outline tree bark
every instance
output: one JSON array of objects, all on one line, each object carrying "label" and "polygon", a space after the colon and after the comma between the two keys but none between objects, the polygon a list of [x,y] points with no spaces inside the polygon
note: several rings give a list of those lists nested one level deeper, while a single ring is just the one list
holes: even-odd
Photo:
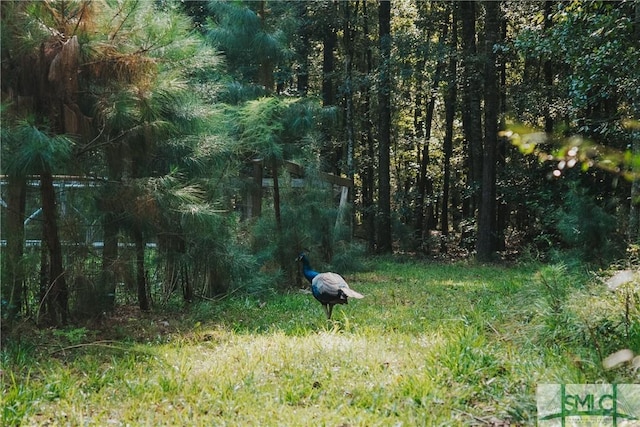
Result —
[{"label": "tree bark", "polygon": [[49,263],[48,248],[44,230],[44,226],[42,226],[42,243],[40,249],[40,260],[39,283],[39,302],[38,309],[36,313],[38,325],[40,324],[46,319],[47,313],[47,298],[50,286],[49,283],[49,272],[50,274]]},{"label": "tree bark", "polygon": [[391,9],[389,0],[380,0],[379,5],[379,37],[381,61],[379,73],[379,154],[378,175],[379,195],[378,199],[379,209],[378,251],[382,253],[392,253],[391,208],[390,181],[390,151],[391,129],[391,87],[390,70],[391,48]]},{"label": "tree bark", "polygon": [[[628,236],[629,244],[634,245],[638,244],[640,237],[640,168],[636,166],[632,168],[633,178],[630,194],[629,225]],[[640,130],[636,129],[632,131],[632,143],[633,163],[637,165],[637,161],[640,157]],[[637,42],[640,43],[640,1],[636,1],[634,8],[634,36]],[[634,107],[635,120],[640,122],[640,98],[637,94],[633,101]]]},{"label": "tree bark", "polygon": [[[443,236],[448,236],[449,232],[449,197],[451,174],[451,160],[453,148],[453,124],[455,116],[457,92],[457,22],[455,10],[452,10],[451,16],[452,22],[452,27],[449,52],[450,50],[447,81],[447,88],[444,101],[445,105],[445,134],[443,142],[443,161],[444,165],[443,178],[443,189],[441,219],[441,228]],[[456,7],[455,2],[452,7]]]},{"label": "tree bark", "polygon": [[308,19],[307,2],[297,2],[296,4],[298,8],[298,18],[302,24],[300,30],[300,47],[298,52],[300,59],[300,63],[296,74],[297,76],[297,88],[298,96],[304,97],[307,96],[309,81],[309,53],[311,50],[310,43]]},{"label": "tree bark", "polygon": [[98,300],[103,311],[112,311],[115,307],[116,281],[116,275],[115,266],[118,256],[118,232],[119,228],[116,216],[113,212],[106,212],[103,217],[102,221],[103,237],[103,242],[102,263],[100,283],[100,294]]},{"label": "tree bark", "polygon": [[[545,132],[550,135],[553,131],[554,125],[554,120],[551,111],[551,105],[553,101],[553,80],[554,76],[553,69],[553,64],[551,59],[547,58],[544,62],[543,68],[544,76],[545,93],[546,101],[544,123]],[[544,6],[544,28],[546,36],[548,37],[553,23],[551,17],[555,1],[546,0]]]},{"label": "tree bark", "polygon": [[[267,93],[270,94],[274,92],[275,86],[275,82],[273,70],[274,70],[274,64],[273,60],[265,57],[261,62],[259,66],[259,74],[260,82],[264,87]],[[266,16],[268,12],[268,9],[266,9],[266,0],[261,0],[259,6],[258,15],[259,15],[262,29],[266,34]]]},{"label": "tree bark", "polygon": [[[504,137],[498,137],[497,141],[496,156],[496,196],[497,200],[496,209],[496,236],[495,249],[498,251],[504,251],[507,245],[506,238],[506,231],[510,214],[508,205],[504,193],[497,183],[501,181],[498,177],[505,176],[506,170],[507,148],[507,139]],[[498,70],[499,78],[499,116],[498,121],[500,130],[506,129],[507,103],[507,95],[506,91],[507,83],[507,77],[506,60],[504,55],[497,55]],[[507,37],[507,23],[501,12],[499,21],[500,33],[499,40],[501,44]]]},{"label": "tree bark", "polygon": [[147,285],[144,256],[145,258],[145,244],[142,231],[139,225],[133,225],[133,236],[136,254],[136,275],[137,291],[139,306],[142,311],[150,311],[150,305],[147,290]]},{"label": "tree bark", "polygon": [[98,300],[103,311],[111,311],[115,308],[116,284],[118,280],[115,266],[119,257],[118,240],[118,233],[120,229],[119,218],[122,204],[120,196],[123,172],[125,162],[123,144],[118,142],[113,142],[105,146],[104,152],[108,173],[108,179],[101,191],[99,202],[100,211],[103,212],[102,220],[103,238],[103,247],[101,273],[99,289],[100,294]]},{"label": "tree bark", "polygon": [[354,165],[355,129],[354,116],[353,93],[353,75],[354,43],[353,33],[351,26],[351,7],[349,2],[344,2],[344,23],[345,65],[344,100],[346,139],[347,163],[347,176],[352,180],[355,172]]},{"label": "tree bark", "polygon": [[[336,100],[335,75],[336,69],[335,52],[338,40],[336,29],[336,16],[338,16],[338,2],[331,0],[326,2],[326,9],[329,13],[322,21],[324,27],[322,30],[323,55],[322,60],[322,92],[321,94],[323,107],[336,106]],[[343,153],[343,145],[333,143],[336,138],[342,138],[342,134],[338,136],[332,129],[326,129],[322,132],[327,143],[321,152],[321,157],[332,167],[331,172],[337,174],[341,173],[340,169]]]},{"label": "tree bark", "polygon": [[194,294],[193,287],[189,279],[189,273],[187,268],[184,262],[181,262],[181,278],[183,294],[183,298],[185,302],[189,303],[193,301]]},{"label": "tree bark", "polygon": [[496,155],[498,132],[499,91],[496,63],[496,56],[494,48],[498,41],[500,27],[499,23],[500,3],[496,1],[486,1],[485,36],[485,137],[484,141],[481,197],[478,220],[477,260],[482,261],[492,261],[496,246]]},{"label": "tree bark", "polygon": [[459,1],[460,23],[462,27],[463,79],[462,109],[463,129],[466,142],[468,147],[469,169],[467,184],[472,195],[465,213],[472,217],[477,206],[478,189],[482,180],[482,162],[483,158],[482,137],[481,102],[482,92],[482,77],[476,43],[476,2],[472,1]]},{"label": "tree bark", "polygon": [[50,171],[46,171],[41,174],[41,186],[42,208],[44,227],[44,235],[48,249],[49,263],[48,287],[45,294],[44,304],[47,316],[52,325],[61,326],[66,324],[68,319],[68,293],[63,263],[62,250],[58,228],[55,195],[55,190],[53,184],[53,178]]},{"label": "tree bark", "polygon": [[[420,165],[418,181],[418,192],[417,196],[415,217],[416,223],[416,231],[421,237],[424,233],[424,219],[425,215],[424,210],[424,201],[428,192],[432,187],[431,179],[427,176],[427,170],[430,159],[430,143],[437,92],[445,67],[445,59],[438,61],[431,87],[430,93],[431,93],[424,122],[423,146],[420,158]],[[447,36],[448,29],[448,25],[443,25],[442,31],[440,36],[439,43],[443,44]]]},{"label": "tree bark", "polygon": [[273,182],[274,212],[278,232],[280,235],[282,230],[281,209],[280,199],[279,182],[279,176],[278,163],[275,157],[271,159],[271,166],[273,178]]},{"label": "tree bark", "polygon": [[263,191],[262,187],[263,173],[263,165],[262,160],[252,160],[253,166],[253,183],[251,191],[251,217],[256,218],[261,216],[262,206],[262,197]]},{"label": "tree bark", "polygon": [[[375,197],[375,176],[374,172],[375,160],[375,150],[373,132],[374,126],[371,114],[371,95],[370,84],[364,86],[364,103],[363,107],[364,111],[365,145],[364,149],[365,155],[361,162],[363,165],[363,187],[362,192],[363,214],[363,222],[368,248],[368,252],[373,253],[376,248],[375,204],[374,195]],[[366,51],[364,69],[364,74],[370,79],[373,67],[373,60],[372,47],[369,41],[369,21],[367,4],[366,0],[363,4],[364,23],[363,28],[364,38],[366,45]]]},{"label": "tree bark", "polygon": [[332,23],[328,19],[324,30],[323,39],[323,52],[322,75],[322,95],[323,105],[326,106],[335,105],[335,98],[332,75],[335,67],[334,52],[337,41],[337,36]]},{"label": "tree bark", "polygon": [[7,306],[5,314],[8,322],[14,321],[19,315],[23,307],[23,301],[24,271],[23,267],[24,241],[24,223],[26,199],[26,179],[20,176],[10,175],[8,179],[6,224],[7,256],[3,257],[2,285],[4,298],[6,298]]}]

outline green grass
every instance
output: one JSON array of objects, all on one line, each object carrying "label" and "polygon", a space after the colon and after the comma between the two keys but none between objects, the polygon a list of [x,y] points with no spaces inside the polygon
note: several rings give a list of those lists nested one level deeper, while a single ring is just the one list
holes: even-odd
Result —
[{"label": "green grass", "polygon": [[[501,421],[524,425],[535,424],[535,390],[537,383],[637,382],[636,374],[625,368],[605,372],[600,365],[600,353],[618,350],[620,327],[595,337],[588,332],[603,324],[598,318],[613,322],[621,320],[615,300],[606,302],[607,295],[583,273],[538,266],[501,267],[464,264],[399,263],[380,258],[372,271],[345,276],[353,288],[366,295],[365,299],[335,308],[333,322],[326,322],[321,306],[308,294],[296,291],[239,297],[215,303],[200,303],[181,313],[141,315],[134,310],[119,313],[102,331],[82,328],[59,332],[31,331],[18,342],[9,341],[2,353],[3,425],[230,425],[353,426],[497,424]],[[638,340],[628,343],[635,352],[640,351]],[[597,308],[599,317],[588,311],[588,303]]]}]

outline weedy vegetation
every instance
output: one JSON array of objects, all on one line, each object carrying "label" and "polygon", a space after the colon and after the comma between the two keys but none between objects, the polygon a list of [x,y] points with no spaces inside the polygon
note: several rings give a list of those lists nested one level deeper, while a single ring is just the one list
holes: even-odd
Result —
[{"label": "weedy vegetation", "polygon": [[399,425],[535,425],[535,388],[540,383],[638,382],[640,378],[630,362],[605,370],[601,360],[622,347],[640,352],[640,316],[637,286],[621,294],[610,291],[596,275],[583,269],[565,266],[519,265],[509,267],[468,263],[438,264],[380,258],[368,271],[343,275],[366,298],[335,309],[333,321],[326,321],[322,308],[310,294],[298,290],[244,295],[218,301],[194,303],[171,314],[142,314],[133,308],[121,309],[98,325],[59,331],[28,329],[7,339],[2,350],[3,425],[293,425],[380,426]]}]

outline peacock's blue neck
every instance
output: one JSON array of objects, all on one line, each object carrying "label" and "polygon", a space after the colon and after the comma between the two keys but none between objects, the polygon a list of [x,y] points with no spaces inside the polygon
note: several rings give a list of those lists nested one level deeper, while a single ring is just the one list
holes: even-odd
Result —
[{"label": "peacock's blue neck", "polygon": [[304,275],[307,280],[311,283],[314,277],[316,277],[319,273],[311,269],[309,262],[306,256],[302,256],[303,272]]},{"label": "peacock's blue neck", "polygon": [[306,279],[311,283],[312,281],[319,273],[313,270],[309,269],[303,269],[303,273]]}]

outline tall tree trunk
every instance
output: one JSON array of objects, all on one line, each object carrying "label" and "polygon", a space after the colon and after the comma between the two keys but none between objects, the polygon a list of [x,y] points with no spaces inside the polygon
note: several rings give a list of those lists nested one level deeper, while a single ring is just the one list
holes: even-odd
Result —
[{"label": "tall tree trunk", "polygon": [[[323,34],[323,52],[322,75],[322,95],[323,105],[326,106],[335,105],[335,98],[332,75],[335,67],[334,52],[337,41],[337,36],[332,21],[327,18],[326,27]],[[332,1],[331,7],[336,8]]]},{"label": "tall tree trunk", "polygon": [[297,90],[298,96],[304,97],[308,94],[309,76],[309,54],[311,50],[309,32],[307,2],[296,2],[298,9],[298,18],[302,24],[300,30],[300,47],[298,52],[300,59],[300,63],[297,72]]},{"label": "tall tree trunk", "polygon": [[281,209],[280,199],[279,182],[279,178],[278,161],[274,156],[271,160],[271,167],[273,179],[273,193],[274,211],[278,233],[280,234],[282,230]]},{"label": "tall tree trunk", "polygon": [[119,253],[118,247],[119,219],[121,204],[119,194],[121,190],[121,181],[123,176],[124,160],[124,145],[118,141],[106,146],[104,152],[108,173],[108,182],[103,186],[99,201],[99,207],[103,214],[102,220],[103,242],[102,262],[98,298],[101,311],[111,311],[115,308],[116,284],[118,280],[115,266],[117,262]]},{"label": "tall tree trunk", "polygon": [[447,82],[447,88],[444,101],[445,105],[445,134],[443,142],[443,161],[444,165],[443,180],[443,189],[441,219],[441,228],[443,236],[448,236],[449,232],[449,196],[451,176],[451,160],[453,148],[453,124],[455,116],[457,92],[457,22],[455,10],[456,6],[453,2],[451,16],[452,24]]},{"label": "tall tree trunk", "polygon": [[[371,95],[370,85],[366,84],[364,88],[364,119],[365,135],[364,160],[360,159],[363,164],[363,188],[362,192],[363,208],[363,222],[367,241],[368,251],[371,253],[375,251],[376,247],[375,206],[374,196],[375,194],[375,179],[374,174],[375,152],[375,146],[373,134],[374,125],[372,120]],[[364,0],[363,5],[364,24],[363,25],[363,37],[366,44],[366,51],[364,69],[364,73],[367,77],[371,77],[373,66],[373,59],[372,48],[369,38],[369,20],[367,4]]]},{"label": "tall tree trunk", "polygon": [[168,300],[171,296],[179,287],[182,277],[182,259],[185,252],[184,243],[181,237],[183,233],[179,224],[174,224],[168,227],[175,229],[176,235],[171,236],[164,234],[157,235],[158,243],[158,251],[163,254],[164,262],[163,299]]},{"label": "tall tree trunk", "polygon": [[263,174],[263,165],[262,160],[258,159],[252,161],[253,167],[253,184],[251,190],[251,217],[256,218],[261,216],[262,208],[262,196],[263,192],[262,188]]},{"label": "tall tree trunk", "polygon": [[379,210],[378,250],[382,253],[392,253],[391,210],[390,179],[390,153],[391,131],[391,86],[390,71],[391,49],[391,9],[389,0],[380,0],[379,5],[379,38],[381,61],[379,75],[379,153],[378,176],[379,194],[378,198]]},{"label": "tall tree trunk", "polygon": [[351,28],[352,23],[350,2],[344,2],[344,26],[345,62],[344,102],[345,116],[347,163],[347,176],[353,180],[355,171],[354,165],[355,129],[354,116],[353,93],[353,73],[354,43],[354,33]]},{"label": "tall tree trunk", "polygon": [[[334,81],[335,65],[335,51],[337,43],[337,37],[334,18],[338,13],[337,7],[338,3],[331,0],[326,5],[330,13],[324,20],[323,41],[322,84],[322,103],[324,107],[336,106],[336,94]],[[340,174],[340,164],[342,157],[342,145],[329,143],[320,155],[334,168],[330,171],[337,174]],[[326,141],[331,142],[337,135],[327,128],[324,133]]]},{"label": "tall tree trunk", "polygon": [[26,179],[20,176],[10,175],[8,178],[6,227],[7,255],[2,257],[2,294],[8,305],[4,314],[7,321],[12,322],[18,317],[23,307],[23,298],[24,274],[23,265],[24,243],[24,223],[26,199]]},{"label": "tall tree trunk", "polygon": [[47,314],[47,298],[50,287],[49,274],[50,274],[48,248],[43,223],[42,232],[42,243],[40,249],[40,260],[39,283],[39,305],[36,314],[38,324],[42,323],[46,318]]},{"label": "tall tree trunk", "polygon": [[[632,171],[633,175],[630,197],[628,243],[634,245],[638,244],[640,236],[640,167],[634,166]],[[636,159],[640,158],[640,130],[634,129],[632,132],[632,150],[635,166],[637,163]],[[634,9],[634,36],[637,42],[640,43],[640,1],[636,1]],[[635,120],[640,122],[640,97],[636,90],[636,95],[633,101],[633,107],[635,116]]]},{"label": "tall tree trunk", "polygon": [[[267,93],[273,93],[275,88],[275,82],[273,70],[274,70],[274,63],[272,59],[265,58],[259,65],[259,74],[260,82],[264,87]],[[261,0],[260,3],[258,13],[263,31],[266,33],[266,16],[269,10],[265,7],[266,5],[266,0]]]},{"label": "tall tree trunk", "polygon": [[135,246],[136,258],[136,277],[138,301],[140,309],[147,312],[150,308],[150,304],[147,289],[147,283],[144,258],[145,256],[145,244],[142,231],[139,225],[133,225],[133,237]]},{"label": "tall tree trunk", "polygon": [[280,195],[279,180],[279,174],[278,161],[274,156],[270,160],[270,164],[273,177],[273,198],[275,221],[276,219],[277,236],[275,236],[277,251],[276,256],[280,266],[281,266],[287,275],[286,277],[292,278],[295,269],[291,265],[287,258],[287,252],[284,247],[283,238]]},{"label": "tall tree trunk", "polygon": [[55,195],[55,191],[53,183],[53,177],[50,171],[46,171],[41,174],[41,190],[44,233],[48,250],[49,260],[49,281],[46,293],[44,306],[46,307],[48,320],[54,325],[59,326],[66,324],[68,319],[68,293],[63,262],[62,250],[58,228]]},{"label": "tall tree trunk", "polygon": [[117,280],[115,268],[114,268],[118,258],[118,232],[119,228],[117,220],[117,215],[113,212],[106,212],[103,217],[102,221],[103,237],[103,243],[102,262],[100,282],[100,294],[98,300],[101,306],[100,309],[104,311],[112,311],[115,307],[116,285]]},{"label": "tall tree trunk", "polygon": [[[424,121],[424,128],[423,145],[420,160],[420,165],[418,181],[418,188],[415,217],[416,223],[416,231],[420,236],[424,235],[424,229],[425,205],[424,201],[428,192],[432,189],[432,185],[431,180],[427,174],[427,171],[430,160],[430,143],[437,92],[445,66],[445,60],[441,59],[437,64],[430,92],[430,96]],[[448,25],[443,25],[439,40],[439,44],[443,44],[447,36],[448,29]]]},{"label": "tall tree trunk", "polygon": [[[629,222],[628,239],[630,244],[637,245],[640,239],[640,170],[637,166],[633,168],[633,179],[631,187],[630,199]],[[632,138],[632,150],[634,159],[640,158],[640,131],[634,130]]]},{"label": "tall tree trunk", "polygon": [[477,259],[481,261],[492,261],[496,246],[496,218],[495,214],[496,194],[496,155],[498,132],[499,91],[495,52],[494,47],[498,41],[500,26],[500,3],[496,1],[486,1],[485,35],[485,137],[483,155],[483,163],[480,207],[478,217]]},{"label": "tall tree trunk", "polygon": [[183,298],[185,302],[189,303],[193,301],[194,294],[193,287],[189,279],[189,273],[184,261],[181,261],[180,264],[181,274],[181,278],[183,294]]},{"label": "tall tree trunk", "polygon": [[[352,21],[356,19],[351,17],[351,9],[350,2],[344,2],[345,17],[344,32],[345,54],[345,69],[344,100],[346,139],[346,172],[348,177],[353,180],[355,173],[355,163],[356,129],[353,96],[353,65],[355,53],[355,32],[352,28]],[[349,230],[353,231],[353,225],[355,221],[353,210],[349,220]],[[353,202],[354,196],[354,191],[348,191],[348,201]],[[357,16],[359,2],[355,2],[354,15]]]},{"label": "tall tree trunk", "polygon": [[[545,132],[550,135],[553,131],[554,125],[554,120],[551,111],[551,105],[553,101],[553,80],[554,76],[553,69],[553,63],[551,59],[547,58],[544,62],[543,68],[544,74],[545,96],[546,99],[544,123]],[[549,38],[549,33],[553,24],[552,19],[552,13],[555,2],[556,1],[548,0],[544,2],[544,27],[545,33]]]},{"label": "tall tree trunk", "polygon": [[[496,250],[503,251],[506,249],[506,230],[510,213],[509,208],[504,193],[501,188],[497,187],[497,196],[498,202],[496,205]],[[507,103],[507,95],[506,91],[507,81],[506,59],[504,54],[496,56],[499,64],[498,73],[500,77],[499,82],[499,129],[506,129]],[[498,137],[497,144],[496,176],[500,177],[504,176],[506,170],[507,142],[505,137]],[[502,42],[507,39],[507,21],[501,12],[499,21],[500,29],[499,41]],[[502,181],[496,177],[498,182]]]},{"label": "tall tree trunk", "polygon": [[471,191],[472,196],[468,203],[467,215],[472,216],[477,206],[477,199],[478,189],[482,180],[482,160],[483,156],[482,137],[481,103],[482,91],[482,76],[476,43],[476,2],[472,1],[459,1],[460,23],[462,30],[463,76],[462,110],[463,128],[465,139],[468,146],[469,170],[467,184]]}]

